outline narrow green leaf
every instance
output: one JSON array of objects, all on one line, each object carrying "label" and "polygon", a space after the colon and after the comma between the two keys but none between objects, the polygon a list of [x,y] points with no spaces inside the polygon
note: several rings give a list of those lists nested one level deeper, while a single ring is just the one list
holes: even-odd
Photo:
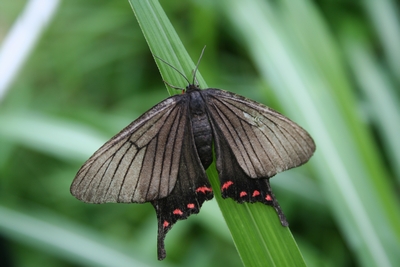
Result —
[{"label": "narrow green leaf", "polygon": [[[221,198],[220,191],[220,186],[216,170],[213,164],[207,171],[209,177],[213,187],[214,193],[227,224],[231,232],[234,241],[244,265],[247,266],[305,266],[305,263],[291,234],[289,228],[281,226],[278,216],[273,208],[260,204],[238,204],[229,199],[225,200]],[[191,80],[191,72],[194,68],[194,64],[189,56],[170,22],[157,1],[153,0],[140,1],[130,0],[131,5],[152,53],[157,56],[163,59],[186,74]],[[178,73],[168,66],[156,59],[157,64],[164,80],[174,85],[183,87],[188,84]],[[207,88],[206,84],[198,71],[197,78],[202,88]]]},{"label": "narrow green leaf", "polygon": [[347,30],[343,32],[342,41],[346,52],[348,56],[350,65],[357,79],[361,89],[365,95],[369,104],[370,108],[371,119],[377,124],[377,131],[382,137],[383,144],[387,152],[389,161],[397,179],[397,183],[400,184],[400,153],[400,142],[398,142],[398,137],[400,130],[400,123],[392,123],[400,120],[400,104],[395,91],[395,87],[384,73],[382,68],[379,65],[377,59],[373,58],[371,50],[363,40],[364,38],[360,36],[360,31],[351,27],[346,27]]}]

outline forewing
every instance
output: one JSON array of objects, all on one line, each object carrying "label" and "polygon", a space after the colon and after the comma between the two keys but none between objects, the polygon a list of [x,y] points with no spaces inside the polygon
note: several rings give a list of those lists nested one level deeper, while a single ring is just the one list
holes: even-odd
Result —
[{"label": "forewing", "polygon": [[211,199],[213,196],[211,187],[195,147],[189,115],[187,117],[186,127],[179,129],[184,133],[182,137],[182,151],[179,158],[178,154],[176,156],[180,161],[177,181],[173,190],[166,198],[158,199],[151,202],[156,210],[158,221],[158,259],[161,260],[165,258],[166,254],[164,247],[164,240],[167,233],[178,220],[183,220],[192,214],[198,213],[204,201]]},{"label": "forewing", "polygon": [[116,135],[91,156],[78,172],[71,186],[71,193],[80,200],[91,203],[120,202],[128,203],[133,202],[145,202],[168,196],[174,187],[178,176],[179,160],[182,149],[183,130],[186,126],[187,106],[183,95],[176,95],[162,101],[129,125]]},{"label": "forewing", "polygon": [[273,176],[277,173],[303,164],[310,158],[315,150],[315,146],[314,142],[307,132],[295,123],[279,113],[261,104],[238,95],[225,91],[217,89],[208,89],[203,91],[207,99],[209,114],[220,133],[223,136],[240,166],[249,178],[268,178]]}]

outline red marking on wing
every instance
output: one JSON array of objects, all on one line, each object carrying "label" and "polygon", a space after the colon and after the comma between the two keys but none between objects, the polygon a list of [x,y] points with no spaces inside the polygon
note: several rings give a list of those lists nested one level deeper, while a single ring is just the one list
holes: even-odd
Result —
[{"label": "red marking on wing", "polygon": [[201,187],[200,187],[196,189],[196,192],[200,192],[204,194],[207,192],[212,192],[212,189],[205,186]]},{"label": "red marking on wing", "polygon": [[173,214],[177,215],[181,215],[184,213],[179,209],[175,209],[173,212]]},{"label": "red marking on wing", "polygon": [[168,221],[164,221],[163,226],[164,228],[168,227],[170,223]]},{"label": "red marking on wing", "polygon": [[267,195],[265,198],[267,201],[272,201],[272,197],[268,194]]},{"label": "red marking on wing", "polygon": [[261,194],[260,193],[258,190],[254,190],[253,195],[252,193],[252,197],[255,197]]},{"label": "red marking on wing", "polygon": [[240,193],[240,197],[243,197],[247,195],[247,192],[243,191],[241,192]]},{"label": "red marking on wing", "polygon": [[222,187],[222,190],[225,190],[229,188],[233,183],[232,181],[228,181],[224,183]]},{"label": "red marking on wing", "polygon": [[195,205],[193,203],[189,203],[188,205],[187,203],[187,208],[191,209],[195,208]]}]

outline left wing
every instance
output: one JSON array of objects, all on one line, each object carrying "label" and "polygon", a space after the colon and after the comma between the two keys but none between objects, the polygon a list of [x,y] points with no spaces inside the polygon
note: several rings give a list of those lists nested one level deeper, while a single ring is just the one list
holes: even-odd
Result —
[{"label": "left wing", "polygon": [[282,171],[305,164],[315,151],[315,145],[313,140],[306,131],[295,123],[279,113],[261,104],[238,95],[225,91],[217,89],[207,89],[202,92],[207,98],[206,102],[210,117],[215,121],[215,125],[226,140],[232,151],[238,163],[249,178],[269,178]]},{"label": "left wing", "polygon": [[229,197],[240,203],[247,202],[251,203],[258,202],[274,207],[283,226],[287,227],[288,223],[270,187],[269,178],[280,172],[300,165],[308,161],[315,149],[315,145],[312,139],[305,130],[287,118],[275,111],[259,103],[229,92],[217,89],[207,89],[202,91],[206,99],[208,114],[211,122],[215,142],[216,160],[216,165],[221,185],[221,193],[224,198]]}]

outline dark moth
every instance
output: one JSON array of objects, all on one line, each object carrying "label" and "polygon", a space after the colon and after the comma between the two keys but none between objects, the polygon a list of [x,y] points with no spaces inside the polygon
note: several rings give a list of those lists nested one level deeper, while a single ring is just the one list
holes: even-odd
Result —
[{"label": "dark moth", "polygon": [[213,198],[213,193],[205,171],[213,161],[212,147],[214,146],[216,157],[216,165],[220,181],[221,193],[224,198],[229,197],[240,203],[247,202],[261,202],[276,209],[282,226],[289,225],[270,187],[269,178],[280,172],[303,164],[309,160],[315,150],[315,144],[309,134],[298,125],[279,113],[261,104],[230,92],[212,88],[201,90],[194,82],[187,86],[184,94],[171,96],[149,110],[116,135],[91,156],[78,172],[71,186],[71,193],[80,200],[90,203],[105,203],[109,202],[130,203],[139,203],[150,202],[156,210],[158,221],[158,260],[166,258],[164,243],[165,235],[177,221],[185,219],[192,214],[198,213],[204,201]]}]

